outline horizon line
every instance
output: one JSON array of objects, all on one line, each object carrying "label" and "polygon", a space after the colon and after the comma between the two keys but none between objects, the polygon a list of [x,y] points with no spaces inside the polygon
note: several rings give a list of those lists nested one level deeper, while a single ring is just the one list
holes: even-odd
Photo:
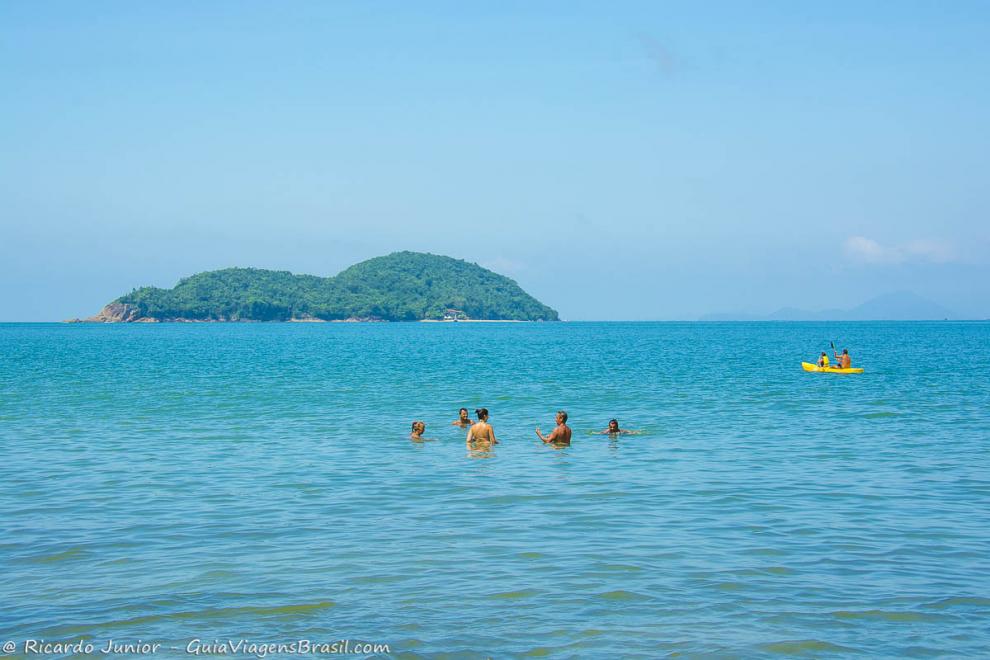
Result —
[{"label": "horizon line", "polygon": [[[467,325],[479,322],[500,323],[545,324],[574,323],[695,323],[702,324],[749,323],[773,324],[796,323],[919,323],[988,322],[990,317],[984,318],[903,319],[816,319],[792,320],[770,319],[726,319],[714,320],[697,318],[693,319],[583,319],[548,321],[530,321],[511,319],[476,319],[462,322]],[[236,321],[157,321],[153,323],[113,322],[94,322],[62,320],[0,320],[0,324],[46,324],[100,326],[134,325],[153,326],[166,324],[177,325],[255,325],[259,324],[310,325],[330,324],[335,325],[377,325],[422,323],[422,320],[407,321],[320,321],[313,323],[301,323],[289,321],[256,321],[252,320]],[[454,322],[434,322],[439,325],[454,324]]]}]

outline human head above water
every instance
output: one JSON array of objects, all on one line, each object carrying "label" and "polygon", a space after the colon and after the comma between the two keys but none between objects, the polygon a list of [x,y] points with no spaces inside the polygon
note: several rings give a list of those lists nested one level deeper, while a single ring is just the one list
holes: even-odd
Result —
[{"label": "human head above water", "polygon": [[480,408],[475,410],[476,415],[479,420],[486,420],[489,415],[487,408]]},{"label": "human head above water", "polygon": [[412,422],[411,429],[413,433],[421,433],[425,431],[425,423],[421,421],[417,420]]},{"label": "human head above water", "polygon": [[619,428],[619,425],[616,419],[612,418],[614,419],[609,420],[608,425],[609,430],[616,430],[616,432]]},{"label": "human head above water", "polygon": [[468,416],[468,409],[467,409],[463,407],[458,411],[461,418],[467,418]]},{"label": "human head above water", "polygon": [[843,353],[844,355],[848,354],[848,349],[843,349]]},{"label": "human head above water", "polygon": [[566,411],[562,410],[558,410],[557,412],[557,416],[559,419],[560,423],[566,423],[568,418],[568,415]]}]

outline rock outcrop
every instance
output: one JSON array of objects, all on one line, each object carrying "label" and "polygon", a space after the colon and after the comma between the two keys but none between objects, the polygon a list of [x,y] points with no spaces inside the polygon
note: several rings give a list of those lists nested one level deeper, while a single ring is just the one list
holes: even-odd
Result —
[{"label": "rock outcrop", "polygon": [[97,315],[84,319],[87,322],[110,323],[128,322],[149,321],[154,321],[154,319],[145,319],[141,317],[138,308],[130,304],[117,302],[112,302],[104,307]]}]

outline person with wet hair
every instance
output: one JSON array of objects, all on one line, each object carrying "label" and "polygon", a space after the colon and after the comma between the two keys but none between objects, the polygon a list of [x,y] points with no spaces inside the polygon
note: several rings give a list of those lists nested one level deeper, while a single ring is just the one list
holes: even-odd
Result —
[{"label": "person with wet hair", "polygon": [[635,434],[639,434],[639,431],[621,429],[617,420],[614,418],[608,422],[608,428],[600,432],[600,434],[605,435]]},{"label": "person with wet hair", "polygon": [[451,425],[462,427],[469,427],[474,424],[473,420],[469,416],[467,408],[463,407],[459,409],[459,419],[451,423]]},{"label": "person with wet hair", "polygon": [[410,438],[411,440],[420,441],[424,439],[422,436],[425,431],[426,427],[425,422],[418,420],[412,422]]},{"label": "person with wet hair", "polygon": [[536,427],[536,434],[545,444],[549,444],[557,446],[565,446],[570,445],[572,433],[570,427],[566,424],[568,417],[567,411],[559,410],[556,414],[556,428],[549,434],[545,436],[541,432],[540,427]]},{"label": "person with wet hair", "polygon": [[467,435],[466,442],[469,449],[479,449],[488,448],[495,444],[498,444],[493,427],[488,423],[489,413],[486,408],[480,408],[475,410],[477,421],[470,428]]}]

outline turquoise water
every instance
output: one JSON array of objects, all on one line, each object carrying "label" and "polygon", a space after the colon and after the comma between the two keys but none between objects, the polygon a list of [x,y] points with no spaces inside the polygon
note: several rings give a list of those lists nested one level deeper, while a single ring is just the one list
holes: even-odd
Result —
[{"label": "turquoise water", "polygon": [[[156,640],[181,650],[191,638],[266,641],[351,639],[388,643],[393,657],[559,656],[564,657],[657,657],[665,654],[934,656],[990,655],[990,325],[984,323],[568,324],[390,324],[0,325],[0,640]],[[460,407],[488,407],[501,444],[490,454],[469,454],[462,430],[448,426]],[[799,367],[832,340],[849,347],[863,376],[805,374]],[[569,410],[574,446],[559,451],[541,445],[532,427],[551,428],[557,408]],[[615,439],[593,435],[613,416],[646,434]],[[412,419],[424,419],[432,442],[412,443],[407,436]]]}]

